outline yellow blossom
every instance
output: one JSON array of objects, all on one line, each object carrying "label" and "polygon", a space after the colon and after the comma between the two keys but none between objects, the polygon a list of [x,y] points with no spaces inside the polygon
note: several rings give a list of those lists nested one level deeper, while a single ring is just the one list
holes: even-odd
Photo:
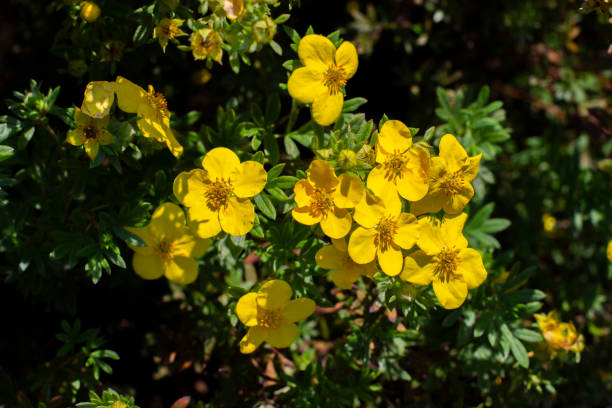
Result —
[{"label": "yellow blossom", "polygon": [[223,51],[221,47],[222,41],[220,35],[214,30],[208,28],[204,28],[191,33],[190,39],[193,57],[197,60],[204,59],[210,56],[214,61],[219,62],[221,61]]},{"label": "yellow blossom", "polygon": [[261,343],[265,341],[274,347],[281,348],[289,347],[295,340],[298,334],[298,329],[294,322],[302,320],[314,313],[316,305],[313,300],[303,297],[298,299],[290,300],[292,293],[291,287],[284,280],[270,280],[262,285],[258,292],[251,292],[241,297],[238,301],[236,307],[236,313],[241,322],[250,328],[247,333],[240,341],[240,352],[246,354],[251,353],[257,349]]},{"label": "yellow blossom", "polygon": [[470,158],[465,150],[453,135],[447,134],[442,137],[439,145],[440,151],[440,156],[431,158],[428,180],[429,187],[426,196],[411,205],[411,212],[417,215],[429,212],[434,214],[442,209],[448,214],[456,214],[461,212],[474,195],[474,190],[471,184],[477,175],[482,154]]},{"label": "yellow blossom", "polygon": [[607,258],[609,262],[612,262],[612,241],[611,239],[608,243],[607,248],[606,255],[607,253]]},{"label": "yellow blossom", "polygon": [[416,242],[418,231],[418,224],[414,215],[401,212],[401,201],[394,191],[386,190],[378,197],[367,193],[362,201],[356,206],[354,216],[355,220],[360,226],[350,236],[348,248],[349,255],[356,263],[367,264],[377,259],[382,271],[389,276],[396,276],[401,272],[403,261],[402,249],[410,249]]},{"label": "yellow blossom", "polygon": [[549,214],[547,213],[542,215],[541,219],[543,226],[545,232],[549,233],[553,232],[554,229],[556,224],[556,218]]},{"label": "yellow blossom", "polygon": [[254,222],[254,207],[249,198],[259,194],[267,183],[267,174],[262,165],[255,161],[246,161],[241,163],[237,155],[227,148],[219,147],[211,150],[206,154],[202,162],[203,169],[194,169],[188,172],[182,172],[176,177],[173,187],[174,194],[179,201],[188,208],[189,226],[201,237],[206,238],[215,236],[222,230],[233,236],[240,236],[246,234],[252,229]]},{"label": "yellow blossom", "polygon": [[358,66],[358,56],[354,45],[349,42],[343,42],[337,49],[329,39],[321,35],[311,34],[302,38],[298,47],[298,56],[303,66],[294,70],[289,79],[287,85],[290,95],[299,102],[312,105],[312,115],[316,123],[324,126],[332,124],[340,114],[342,110],[344,99],[343,91],[347,81],[355,74]]},{"label": "yellow blossom", "polygon": [[462,232],[468,214],[463,213],[455,216],[445,216],[441,223],[431,218],[427,218],[421,223],[417,245],[420,249],[410,254],[406,257],[403,270],[400,276],[401,279],[418,285],[426,285],[433,281],[433,289],[442,306],[447,309],[455,309],[462,305],[467,295],[468,289],[476,288],[486,279],[487,275],[480,253],[473,249],[467,247],[468,243]]},{"label": "yellow blossom", "polygon": [[210,241],[195,236],[186,225],[185,215],[180,207],[172,203],[164,203],[155,210],[148,225],[144,227],[123,227],[128,231],[138,236],[146,243],[146,247],[130,246],[134,251],[133,266],[136,273],[145,280],[157,279],[164,275],[171,281],[185,285],[196,280],[198,273],[198,266],[195,259],[204,254],[209,247]]},{"label": "yellow blossom", "polygon": [[244,14],[245,10],[243,0],[223,0],[223,9],[225,12],[227,17],[232,20],[236,19],[240,17]]},{"label": "yellow blossom", "polygon": [[321,160],[313,160],[307,171],[307,179],[298,181],[294,188],[296,206],[292,211],[293,218],[300,223],[307,225],[313,225],[320,223],[322,231],[331,238],[342,238],[349,232],[352,224],[352,217],[347,209],[352,208],[361,201],[364,193],[364,186],[359,177],[346,174],[337,177],[327,161]]},{"label": "yellow blossom", "polygon": [[118,103],[118,107],[125,112],[130,113],[136,113],[140,118],[137,122],[138,127],[142,132],[145,137],[154,139],[161,143],[165,143],[172,154],[176,157],[180,156],[183,152],[183,148],[175,138],[170,126],[170,113],[167,106],[167,102],[163,94],[155,91],[150,84],[147,91],[125,78],[118,76],[114,85],[117,96]]},{"label": "yellow blossom", "polygon": [[88,22],[92,23],[96,21],[99,17],[101,13],[101,9],[96,3],[88,1],[84,1],[80,3],[80,9],[81,7],[80,14],[81,18],[82,18]]},{"label": "yellow blossom", "polygon": [[409,128],[401,122],[396,120],[389,120],[383,125],[377,140],[376,149],[376,160],[377,166],[368,174],[367,185],[376,195],[380,195],[383,191],[392,190],[407,200],[416,201],[424,197],[428,190],[428,183],[427,179],[430,163],[430,159],[428,151],[421,147],[412,145],[412,137]]},{"label": "yellow blossom", "polygon": [[378,269],[374,261],[364,264],[359,264],[353,261],[348,254],[348,248],[345,239],[332,239],[332,244],[324,246],[318,250],[315,256],[315,261],[319,267],[332,270],[331,279],[338,288],[345,289],[350,289],[355,281],[361,276],[366,276],[371,278]]},{"label": "yellow blossom", "polygon": [[74,119],[76,123],[76,128],[70,131],[67,136],[66,141],[75,146],[83,145],[86,153],[93,161],[99,152],[99,145],[108,145],[114,142],[113,136],[106,130],[109,120],[108,116],[101,119],[93,118],[83,113],[79,108],[75,108]]},{"label": "yellow blossom", "polygon": [[85,90],[81,110],[86,114],[94,118],[101,118],[108,116],[115,99],[115,91],[113,83],[105,81],[94,81],[88,83]]},{"label": "yellow blossom", "polygon": [[584,349],[584,336],[578,333],[573,323],[573,322],[566,323],[560,321],[555,311],[551,311],[547,315],[539,314],[534,314],[536,320],[548,347],[553,350],[558,350],[573,351],[579,353]]},{"label": "yellow blossom", "polygon": [[179,28],[183,24],[184,20],[178,19],[174,19],[162,18],[154,30],[154,38],[157,38],[162,49],[164,53],[168,43],[168,41],[174,39],[175,37],[188,35]]}]

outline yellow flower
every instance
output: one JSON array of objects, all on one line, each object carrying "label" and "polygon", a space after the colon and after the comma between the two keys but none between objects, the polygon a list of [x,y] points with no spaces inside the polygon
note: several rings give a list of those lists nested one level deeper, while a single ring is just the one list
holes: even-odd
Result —
[{"label": "yellow flower", "polygon": [[108,115],[115,99],[115,92],[113,83],[105,81],[94,81],[87,84],[84,94],[84,98],[82,103],[81,110],[86,114],[94,118],[102,118]]},{"label": "yellow flower", "polygon": [[202,162],[203,169],[194,169],[188,172],[182,172],[176,177],[173,187],[174,194],[179,201],[188,208],[189,226],[202,238],[214,237],[222,230],[233,236],[239,236],[247,233],[252,229],[254,222],[254,207],[249,198],[259,194],[267,183],[267,174],[262,165],[255,161],[246,161],[241,163],[237,155],[227,148],[219,147],[211,150],[206,154]]},{"label": "yellow flower", "polygon": [[204,254],[209,247],[210,241],[195,236],[186,225],[185,215],[180,207],[172,203],[164,203],[156,209],[148,225],[144,227],[123,227],[128,231],[138,236],[146,243],[146,247],[130,246],[135,252],[133,259],[133,267],[136,273],[145,280],[157,279],[164,275],[171,281],[185,285],[196,280],[198,273],[198,266],[195,259]]},{"label": "yellow flower", "polygon": [[79,108],[75,108],[74,119],[77,127],[69,132],[66,139],[67,142],[75,146],[83,145],[86,153],[93,161],[99,152],[99,145],[108,145],[114,142],[113,136],[106,130],[109,120],[108,116],[101,119],[93,118],[83,113]]},{"label": "yellow flower", "polygon": [[349,42],[343,42],[337,49],[329,39],[321,35],[311,34],[302,38],[298,47],[298,56],[303,66],[294,70],[289,79],[287,84],[290,95],[299,102],[312,105],[312,114],[315,122],[324,126],[332,124],[340,114],[343,106],[344,99],[343,90],[346,83],[356,72],[358,65],[358,58],[356,48]]},{"label": "yellow flower", "polygon": [[240,17],[244,14],[245,10],[243,0],[223,0],[223,9],[229,19],[236,19]]},{"label": "yellow flower", "polygon": [[174,39],[175,37],[188,35],[179,28],[183,24],[184,20],[178,19],[173,19],[163,18],[155,28],[153,37],[158,39],[159,43],[162,48],[164,53],[168,43],[168,41]]},{"label": "yellow flower", "polygon": [[428,190],[427,176],[430,164],[430,159],[428,151],[418,146],[412,146],[412,137],[409,129],[402,122],[395,120],[389,120],[383,125],[377,140],[376,149],[376,160],[377,166],[368,174],[367,185],[376,195],[380,195],[383,191],[392,190],[407,200],[416,201],[424,197]]},{"label": "yellow flower", "polygon": [[421,223],[420,233],[417,244],[420,249],[412,253],[406,257],[403,270],[400,276],[401,279],[418,285],[426,285],[433,281],[433,289],[442,306],[447,309],[455,309],[462,305],[467,295],[468,289],[476,288],[486,279],[487,275],[480,253],[473,249],[467,248],[468,242],[461,232],[468,215],[463,213],[455,216],[444,217],[441,223],[430,218]]},{"label": "yellow flower", "polygon": [[361,201],[364,193],[364,187],[362,181],[356,176],[352,176],[344,174],[337,178],[334,171],[325,160],[313,160],[307,171],[307,179],[298,181],[294,188],[296,206],[292,211],[292,215],[295,220],[305,225],[313,225],[320,223],[323,232],[331,238],[342,238],[349,232],[352,224],[352,218],[347,209],[352,208]]},{"label": "yellow flower", "polygon": [[439,144],[440,156],[431,158],[428,180],[429,188],[426,196],[419,201],[412,203],[411,212],[417,215],[429,212],[434,214],[442,209],[448,214],[457,214],[461,212],[474,195],[474,190],[471,184],[477,175],[482,154],[472,157],[468,157],[467,152],[452,134],[445,134]]},{"label": "yellow flower", "polygon": [[534,314],[534,318],[535,317],[539,327],[543,334],[547,332],[556,330],[559,324],[560,323],[556,312],[551,310],[547,315],[541,314]]},{"label": "yellow flower", "polygon": [[180,156],[183,152],[183,148],[176,140],[170,126],[170,113],[167,107],[167,102],[163,94],[155,91],[150,84],[147,91],[125,78],[118,76],[114,86],[117,95],[118,105],[121,110],[128,113],[136,113],[141,118],[136,122],[145,137],[154,139],[161,143],[165,143],[172,154],[176,157]]},{"label": "yellow flower", "polygon": [[210,56],[214,61],[219,62],[221,61],[223,51],[221,47],[222,41],[219,34],[211,29],[207,28],[203,28],[191,34],[190,39],[193,57],[197,60],[204,59]]},{"label": "yellow flower", "polygon": [[548,346],[553,350],[558,350],[573,351],[579,353],[584,349],[584,336],[578,333],[573,323],[560,322],[555,311],[551,311],[547,315],[539,314],[534,314],[539,327]]},{"label": "yellow flower", "polygon": [[371,278],[378,269],[375,261],[365,264],[359,264],[354,262],[348,254],[348,248],[345,239],[332,239],[332,245],[326,245],[319,249],[315,256],[315,261],[319,267],[332,270],[331,279],[338,288],[345,289],[350,289],[355,281],[362,275]]},{"label": "yellow flower", "polygon": [[82,18],[88,22],[92,23],[96,21],[99,17],[101,13],[101,9],[96,3],[88,1],[84,1],[79,4],[81,8],[80,13],[81,18]]},{"label": "yellow flower", "polygon": [[545,232],[550,233],[554,231],[554,228],[556,224],[556,218],[548,213],[547,213],[542,215],[541,219]]},{"label": "yellow flower", "polygon": [[377,259],[382,271],[389,276],[396,276],[401,272],[403,261],[402,249],[410,249],[416,242],[418,231],[418,224],[414,215],[401,212],[401,202],[396,192],[387,190],[377,197],[367,193],[362,201],[356,206],[354,215],[355,221],[361,225],[350,236],[348,248],[349,255],[356,263],[367,264]]},{"label": "yellow flower", "polygon": [[607,248],[606,255],[607,253],[607,259],[610,261],[608,262],[612,262],[612,241],[611,239],[608,243]]},{"label": "yellow flower", "polygon": [[252,353],[264,341],[277,348],[285,348],[290,346],[298,336],[298,329],[295,323],[308,317],[315,311],[315,302],[308,298],[302,298],[291,300],[292,289],[284,280],[270,280],[262,285],[257,293],[248,293],[239,299],[236,306],[236,313],[239,319],[249,328],[248,333],[240,340],[240,351],[245,354]]}]

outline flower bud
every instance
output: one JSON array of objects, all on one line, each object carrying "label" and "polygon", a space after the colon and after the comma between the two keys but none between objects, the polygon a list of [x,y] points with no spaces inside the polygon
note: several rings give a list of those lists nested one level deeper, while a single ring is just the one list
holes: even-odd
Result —
[{"label": "flower bud", "polygon": [[80,14],[81,18],[82,18],[88,22],[92,23],[96,21],[101,13],[101,9],[95,2],[85,1],[80,4],[81,9]]}]

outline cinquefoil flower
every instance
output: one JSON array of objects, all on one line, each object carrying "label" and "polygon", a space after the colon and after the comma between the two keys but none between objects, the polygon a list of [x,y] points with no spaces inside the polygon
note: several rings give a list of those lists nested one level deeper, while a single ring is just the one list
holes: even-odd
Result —
[{"label": "cinquefoil flower", "polygon": [[109,120],[108,116],[101,119],[93,118],[83,113],[79,108],[75,108],[74,118],[77,127],[69,132],[66,139],[67,142],[75,146],[83,145],[85,151],[92,161],[98,155],[99,145],[108,145],[114,142],[113,136],[106,130]]},{"label": "cinquefoil flower", "polygon": [[338,288],[345,289],[350,289],[355,281],[361,276],[365,276],[371,278],[378,269],[375,261],[364,264],[358,264],[351,259],[348,253],[348,248],[345,239],[341,239],[332,239],[332,244],[321,247],[315,255],[315,261],[319,267],[332,270],[331,279]]},{"label": "cinquefoil flower", "polygon": [[227,148],[219,147],[211,150],[206,154],[202,162],[203,169],[194,169],[188,172],[182,172],[176,177],[173,187],[174,194],[179,201],[188,208],[189,226],[201,237],[206,238],[215,236],[222,230],[233,236],[239,236],[247,233],[252,229],[254,222],[254,207],[249,198],[259,194],[267,183],[267,174],[262,165],[255,161],[246,161],[241,163],[237,155]]},{"label": "cinquefoil flower", "polygon": [[142,131],[144,136],[148,138],[153,138],[159,142],[166,144],[168,148],[175,157],[181,156],[183,148],[176,140],[170,126],[170,113],[167,106],[167,102],[163,94],[155,91],[150,84],[147,91],[125,78],[118,76],[114,86],[117,95],[118,105],[121,110],[128,113],[136,113],[140,118],[137,122],[138,128]]},{"label": "cinquefoil flower", "polygon": [[289,347],[295,340],[298,334],[298,328],[294,323],[310,316],[315,310],[315,302],[308,298],[290,299],[292,295],[292,288],[283,280],[272,280],[263,284],[257,293],[248,293],[239,299],[236,306],[236,313],[241,322],[250,328],[240,342],[240,351],[245,354],[253,352],[264,341],[277,348]]},{"label": "cinquefoil flower", "polygon": [[81,109],[85,114],[98,119],[108,116],[115,99],[115,91],[113,83],[105,81],[94,81],[87,84],[84,94],[84,98],[82,104]]},{"label": "cinquefoil flower", "polygon": [[453,135],[447,134],[442,137],[439,147],[439,157],[432,157],[428,180],[429,188],[426,196],[420,200],[411,204],[411,212],[417,215],[425,213],[435,213],[443,209],[446,214],[456,214],[461,212],[474,195],[474,190],[471,183],[477,176],[482,153],[470,158],[465,150]]},{"label": "cinquefoil flower", "polygon": [[337,49],[329,39],[321,35],[311,34],[302,38],[298,47],[298,55],[301,62],[304,66],[294,70],[289,79],[287,85],[290,95],[299,102],[312,105],[312,115],[316,123],[324,126],[332,124],[341,113],[344,100],[343,89],[347,82],[356,72],[358,65],[358,58],[356,48],[349,42],[343,42]]},{"label": "cinquefoil flower", "polygon": [[584,338],[582,334],[578,334],[573,322],[566,323],[560,321],[556,312],[551,310],[547,315],[541,314],[534,314],[539,327],[550,351],[558,350],[573,351],[579,353],[584,349]]},{"label": "cinquefoil flower", "polygon": [[388,120],[383,125],[377,140],[376,149],[376,160],[377,166],[368,174],[367,185],[376,195],[380,195],[382,191],[390,190],[396,191],[399,195],[407,200],[414,201],[419,200],[424,197],[428,189],[427,175],[429,171],[430,159],[428,151],[421,147],[412,145],[412,136],[408,127],[398,120]]},{"label": "cinquefoil flower", "polygon": [[307,171],[307,179],[298,181],[294,187],[295,199],[297,205],[292,211],[292,215],[295,220],[306,225],[313,225],[319,223],[324,233],[331,238],[342,238],[349,232],[352,224],[352,218],[347,209],[352,208],[361,201],[365,190],[362,181],[356,176],[352,176],[344,174],[337,178],[334,171],[325,160],[313,160]]},{"label": "cinquefoil flower", "polygon": [[123,227],[128,231],[138,236],[146,243],[145,247],[129,245],[134,250],[133,267],[136,273],[144,279],[150,280],[160,278],[163,274],[168,279],[177,283],[185,285],[196,280],[198,273],[198,266],[195,259],[204,254],[209,247],[210,241],[194,236],[187,226],[183,210],[178,206],[172,203],[164,203],[155,210],[148,225],[144,227]]},{"label": "cinquefoil flower", "polygon": [[223,51],[221,47],[222,41],[220,35],[215,31],[209,28],[203,28],[191,33],[190,40],[194,59],[199,60],[207,58],[209,56],[215,61],[220,63]]},{"label": "cinquefoil flower", "polygon": [[154,30],[154,38],[157,38],[160,45],[164,53],[167,46],[168,42],[176,37],[188,35],[179,28],[183,24],[184,20],[178,19],[174,19],[162,18]]},{"label": "cinquefoil flower", "polygon": [[427,285],[433,281],[433,288],[437,298],[443,307],[447,309],[455,309],[462,305],[467,295],[468,289],[476,288],[486,279],[487,275],[480,253],[473,249],[467,248],[468,242],[461,232],[467,218],[467,214],[464,213],[450,217],[445,216],[441,223],[434,218],[424,218],[420,224],[419,237],[416,244],[420,249],[407,256],[404,263],[404,267],[400,276],[401,279],[418,285]]}]

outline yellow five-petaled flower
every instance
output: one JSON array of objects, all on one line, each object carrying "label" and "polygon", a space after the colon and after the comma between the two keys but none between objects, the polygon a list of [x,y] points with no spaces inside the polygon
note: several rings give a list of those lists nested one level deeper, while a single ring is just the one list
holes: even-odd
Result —
[{"label": "yellow five-petaled flower", "polygon": [[324,126],[332,124],[341,113],[344,100],[343,89],[347,82],[356,72],[358,65],[358,58],[356,48],[349,42],[343,42],[337,49],[329,39],[321,35],[311,34],[302,38],[298,47],[298,55],[301,62],[304,66],[294,70],[289,79],[287,85],[290,95],[298,101],[307,104],[312,104],[312,115],[316,123]]},{"label": "yellow five-petaled flower", "polygon": [[352,218],[347,209],[352,208],[363,198],[364,188],[362,181],[356,176],[351,176],[345,173],[338,177],[328,163],[323,160],[313,160],[307,171],[307,179],[298,181],[294,188],[296,206],[292,211],[292,215],[295,220],[306,225],[313,225],[319,223],[324,233],[331,238],[341,238],[349,233],[352,223]]},{"label": "yellow five-petaled flower", "polygon": [[289,347],[295,340],[298,334],[298,329],[295,323],[308,317],[315,311],[315,302],[308,298],[302,298],[291,300],[292,289],[284,280],[272,280],[263,284],[257,293],[248,293],[239,299],[236,306],[236,313],[238,317],[249,329],[247,333],[240,342],[240,352],[245,353],[252,353],[264,341],[277,348]]},{"label": "yellow five-petaled flower", "polygon": [[546,342],[550,349],[555,350],[561,349],[567,351],[573,351],[579,354],[584,348],[584,336],[578,333],[573,323],[573,322],[566,323],[560,321],[556,312],[551,310],[547,315],[541,314],[534,314],[539,327]]},{"label": "yellow five-petaled flower", "polygon": [[164,203],[156,209],[148,225],[144,227],[123,227],[128,231],[138,236],[146,243],[145,247],[129,245],[135,252],[133,259],[133,267],[136,273],[144,279],[156,279],[164,275],[170,280],[185,285],[194,281],[198,274],[198,266],[195,259],[205,253],[211,241],[194,236],[187,226],[183,210],[174,203]]},{"label": "yellow five-petaled flower", "polygon": [[162,18],[154,30],[154,38],[157,38],[161,47],[162,47],[164,53],[167,46],[168,42],[176,37],[188,35],[179,28],[183,24],[184,20],[178,19],[174,19]]},{"label": "yellow five-petaled flower", "polygon": [[332,239],[332,244],[321,247],[315,255],[315,260],[318,266],[332,271],[331,279],[338,288],[345,289],[350,289],[355,281],[361,276],[365,276],[371,278],[378,269],[375,261],[364,264],[359,264],[353,261],[349,255],[346,241],[343,237],[342,239]]},{"label": "yellow five-petaled flower", "polygon": [[447,134],[442,137],[439,147],[440,156],[431,158],[431,165],[428,178],[429,189],[425,197],[411,205],[411,212],[417,215],[429,212],[434,214],[442,209],[448,214],[457,214],[461,212],[474,195],[474,190],[471,184],[478,174],[479,164],[482,154],[470,158],[465,150],[453,135]]},{"label": "yellow five-petaled flower", "polygon": [[458,215],[449,217],[445,216],[441,222],[433,218],[424,218],[420,223],[419,237],[416,244],[420,249],[408,255],[405,260],[403,270],[400,276],[401,279],[418,285],[427,285],[433,281],[433,288],[437,298],[443,307],[447,309],[455,309],[462,305],[467,295],[468,289],[476,288],[486,279],[487,275],[480,253],[473,249],[467,248],[468,243],[462,232],[467,216],[466,212]]},{"label": "yellow five-petaled flower", "polygon": [[67,142],[75,146],[83,145],[86,153],[92,161],[97,156],[99,149],[99,145],[108,145],[114,142],[113,136],[106,130],[109,120],[109,116],[99,119],[90,117],[82,112],[79,108],[75,108],[74,119],[77,127],[69,132],[66,139]]},{"label": "yellow five-petaled flower", "polygon": [[254,222],[254,207],[249,198],[259,194],[267,183],[267,174],[262,165],[255,161],[246,161],[241,163],[237,155],[227,148],[219,147],[211,150],[206,154],[202,162],[203,169],[194,169],[188,172],[182,172],[176,177],[173,187],[174,194],[178,200],[188,208],[189,225],[199,236],[206,238],[215,236],[222,230],[233,236],[239,236],[247,233],[252,229]]}]

